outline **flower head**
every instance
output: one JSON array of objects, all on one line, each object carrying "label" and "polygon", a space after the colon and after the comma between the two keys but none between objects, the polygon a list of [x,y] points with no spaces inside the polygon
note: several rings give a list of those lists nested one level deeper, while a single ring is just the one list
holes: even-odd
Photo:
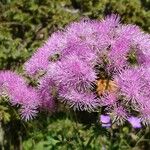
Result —
[{"label": "flower head", "polygon": [[106,123],[110,123],[110,116],[108,115],[101,115],[100,117],[100,121],[103,123],[108,124]]},{"label": "flower head", "polygon": [[40,78],[40,83],[38,87],[38,90],[37,90],[40,100],[40,107],[43,109],[45,109],[49,111],[54,111],[56,106],[56,105],[55,101],[57,92],[57,88],[55,84],[55,83],[52,78],[47,75],[48,76],[44,76],[41,80]]},{"label": "flower head", "polygon": [[[150,35],[141,31],[140,28],[134,25],[123,25],[120,21],[120,16],[112,14],[101,21],[86,19],[76,22],[74,22],[67,26],[64,30],[53,33],[45,43],[44,45],[37,50],[29,60],[25,63],[24,68],[27,74],[33,77],[41,71],[44,72],[42,77],[36,78],[39,84],[36,88],[27,85],[23,78],[12,72],[0,72],[0,95],[5,93],[9,96],[11,104],[21,106],[22,117],[28,119],[34,117],[36,114],[38,107],[53,111],[56,105],[55,100],[64,102],[75,110],[93,111],[98,110],[99,106],[103,107],[106,114],[110,114],[112,121],[118,124],[122,124],[128,120],[132,125],[136,127],[135,118],[129,118],[128,116],[136,115],[140,120],[142,124],[150,124],[150,118],[149,116],[150,112],[149,101],[150,93],[150,73],[149,69],[150,61]],[[110,123],[108,123],[103,126],[110,126]],[[108,118],[103,116],[102,116],[102,120]]]},{"label": "flower head", "polygon": [[39,99],[36,90],[31,87],[29,87],[27,86],[25,81],[22,77],[15,73],[8,71],[2,71],[4,72],[0,72],[0,95],[6,94],[9,98],[11,104],[14,105],[21,105],[21,113],[22,117],[26,120],[30,119],[36,115],[37,111],[38,110],[36,110],[39,105]]},{"label": "flower head", "polygon": [[111,122],[110,117],[109,115],[101,115],[100,118],[101,124],[102,122],[102,127],[106,127],[107,128],[111,126]]},{"label": "flower head", "polygon": [[32,76],[33,75],[34,75],[40,71],[47,71],[47,69],[48,65],[52,62],[63,58],[66,53],[65,49],[66,47],[66,38],[63,32],[57,32],[53,34],[52,35],[47,41],[46,41],[44,45],[37,50],[29,60],[25,63],[24,68],[27,74]]},{"label": "flower head", "polygon": [[99,105],[99,99],[96,98],[96,94],[95,96],[92,92],[86,92],[82,93],[74,90],[68,90],[66,91],[65,89],[61,91],[60,94],[61,100],[65,102],[71,107],[75,110],[88,111],[92,111],[96,109]]},{"label": "flower head", "polygon": [[110,109],[108,112],[110,111],[110,115],[111,113],[113,123],[115,123],[119,125],[122,125],[125,121],[126,119],[127,121],[128,114],[127,110],[122,106],[120,105],[116,105],[113,107],[108,108]]},{"label": "flower head", "polygon": [[133,128],[141,128],[141,122],[140,118],[139,118],[132,116],[128,118],[128,120],[131,124]]},{"label": "flower head", "polygon": [[67,86],[69,91],[69,88],[78,89],[80,91],[82,91],[90,87],[92,82],[95,81],[96,77],[96,73],[95,73],[93,68],[86,62],[78,58],[78,56],[74,55],[76,56],[70,56],[65,60],[57,63],[52,66],[50,66],[48,74],[53,77],[53,79],[58,83]]}]

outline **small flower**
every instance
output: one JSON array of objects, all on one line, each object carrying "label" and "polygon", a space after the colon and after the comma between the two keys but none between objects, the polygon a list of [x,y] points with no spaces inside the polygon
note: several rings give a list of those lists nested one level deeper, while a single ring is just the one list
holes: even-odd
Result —
[{"label": "small flower", "polygon": [[132,116],[128,118],[128,120],[134,129],[135,128],[141,128],[142,126],[141,127],[141,122],[140,118],[139,118]]},{"label": "small flower", "polygon": [[95,51],[94,50],[93,51],[91,47],[84,43],[78,42],[73,42],[75,43],[68,42],[67,44],[68,48],[66,49],[71,53],[67,55],[69,56],[65,56],[67,57],[71,57],[76,55],[77,57],[78,55],[78,58],[86,62],[91,65],[95,65],[97,60],[97,55]]},{"label": "small flower", "polygon": [[113,106],[117,103],[118,99],[117,98],[117,94],[115,93],[105,93],[107,94],[103,95],[104,96],[100,98],[100,102],[101,106],[110,106],[108,107]]},{"label": "small flower", "polygon": [[27,86],[27,85],[24,79],[19,75],[13,72],[9,71],[1,71],[0,74],[0,95],[2,95],[5,91],[5,93],[9,98],[11,104],[14,105],[20,105],[21,107],[21,115],[23,119],[28,120],[33,118],[37,113],[37,109],[39,105],[39,98],[36,90],[31,87]]},{"label": "small flower", "polygon": [[108,113],[112,116],[112,122],[117,124],[118,125],[122,125],[125,121],[126,119],[127,121],[128,113],[126,109],[127,108],[125,108],[122,106],[118,104],[117,105],[110,107],[109,107],[105,110],[109,112]]},{"label": "small flower", "polygon": [[58,86],[57,88],[55,84],[55,83],[52,78],[47,75],[44,76],[44,77],[40,79],[38,89],[37,91],[40,99],[40,107],[43,109],[45,109],[49,111],[54,111],[56,106],[55,99],[56,99],[57,91]]},{"label": "small flower", "polygon": [[145,102],[145,105],[141,106],[140,109],[140,114],[141,122],[145,125],[149,126],[150,124],[150,108],[149,101]]},{"label": "small flower", "polygon": [[101,22],[102,24],[103,25],[111,29],[113,28],[117,28],[120,24],[120,16],[118,15],[112,14],[107,16],[106,15],[105,20],[104,18]]},{"label": "small flower", "polygon": [[105,124],[111,123],[110,122],[110,116],[108,115],[101,115],[100,117],[100,121]]},{"label": "small flower", "polygon": [[102,122],[102,127],[106,127],[106,128],[111,126],[111,122],[110,117],[109,115],[101,115],[100,118],[101,124]]},{"label": "small flower", "polygon": [[23,105],[20,110],[21,116],[21,118],[25,120],[26,121],[27,121],[34,118],[37,114],[38,112],[37,107],[33,108],[34,107],[30,107],[28,104],[27,106]]},{"label": "small flower", "polygon": [[51,75],[55,81],[60,84],[68,87],[68,89],[71,88],[75,89],[79,91],[83,91],[88,88],[91,87],[91,83],[96,80],[96,74],[93,69],[92,66],[88,65],[88,63],[84,62],[85,61],[79,59],[78,56],[74,55],[76,56],[72,55],[74,56],[69,56],[66,60],[59,62],[56,65],[50,66],[48,73],[50,77]]},{"label": "small flower", "polygon": [[117,84],[120,89],[121,93],[125,96],[126,96],[128,101],[132,100],[133,103],[135,100],[139,100],[137,98],[141,93],[142,89],[146,84],[146,82],[142,82],[145,80],[142,80],[143,73],[144,73],[142,69],[136,68],[132,68],[134,69],[127,69],[122,72],[117,76],[116,76],[115,80]]},{"label": "small flower", "polygon": [[66,53],[65,49],[66,45],[66,38],[63,32],[57,32],[53,34],[52,35],[48,40],[47,40],[43,46],[38,49],[28,61],[24,64],[24,68],[27,74],[31,76],[32,76],[39,72],[40,71],[47,71],[47,68],[49,64],[54,61],[51,59],[57,55],[61,58],[58,59],[62,59],[65,55]]},{"label": "small flower", "polygon": [[108,59],[109,61],[108,66],[108,70],[113,70],[114,68],[115,72],[119,72],[119,71],[123,70],[123,68],[127,67],[128,63],[127,60],[127,56],[129,52],[130,48],[130,41],[125,38],[124,39],[121,35],[120,37],[118,37],[115,39],[114,40],[113,44],[111,45],[110,52],[108,54]]},{"label": "small flower", "polygon": [[95,96],[92,92],[81,92],[83,93],[73,90],[63,90],[61,91],[59,96],[60,96],[62,101],[65,102],[71,107],[75,110],[88,111],[94,111],[99,105],[99,99],[96,98],[96,94]]}]

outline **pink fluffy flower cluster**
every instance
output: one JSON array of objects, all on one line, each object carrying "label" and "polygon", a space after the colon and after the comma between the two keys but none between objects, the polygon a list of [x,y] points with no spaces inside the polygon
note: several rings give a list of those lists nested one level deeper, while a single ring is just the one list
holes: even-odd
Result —
[{"label": "pink fluffy flower cluster", "polygon": [[136,127],[136,120],[138,120],[137,124],[150,125],[150,64],[150,35],[143,32],[138,26],[122,24],[118,15],[111,15],[100,21],[96,20],[84,19],[78,22],[74,22],[67,26],[62,30],[60,30],[52,34],[42,47],[40,47],[24,65],[25,72],[31,77],[34,78],[38,76],[38,87],[32,87],[28,86],[24,79],[15,73],[8,71],[0,71],[0,95],[8,94],[10,101],[13,105],[19,105],[22,117],[27,120],[34,117],[40,108],[52,111],[56,110],[56,102],[62,102],[69,106],[75,110],[94,112],[93,111],[99,112],[101,110],[102,115],[105,116],[110,117],[109,122],[119,125],[127,121],[131,123],[133,120]]}]

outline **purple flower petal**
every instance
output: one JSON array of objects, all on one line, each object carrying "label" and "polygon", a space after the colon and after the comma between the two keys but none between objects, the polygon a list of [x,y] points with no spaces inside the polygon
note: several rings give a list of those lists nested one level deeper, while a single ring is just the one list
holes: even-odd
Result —
[{"label": "purple flower petal", "polygon": [[141,128],[141,122],[140,118],[134,117],[132,116],[128,118],[128,120],[134,129],[135,128]]},{"label": "purple flower petal", "polygon": [[109,123],[107,124],[102,124],[102,127],[108,128],[112,125]]},{"label": "purple flower petal", "polygon": [[100,121],[103,123],[108,124],[106,123],[110,123],[110,116],[106,115],[101,115],[100,117]]}]

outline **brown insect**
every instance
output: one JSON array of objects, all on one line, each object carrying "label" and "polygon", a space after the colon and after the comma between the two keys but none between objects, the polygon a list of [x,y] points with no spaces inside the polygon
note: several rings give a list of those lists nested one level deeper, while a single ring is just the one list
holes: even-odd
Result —
[{"label": "brown insect", "polygon": [[116,83],[112,80],[102,79],[101,79],[96,82],[97,86],[97,89],[96,90],[99,96],[102,96],[104,93],[109,92],[116,92],[118,88],[117,87]]}]

